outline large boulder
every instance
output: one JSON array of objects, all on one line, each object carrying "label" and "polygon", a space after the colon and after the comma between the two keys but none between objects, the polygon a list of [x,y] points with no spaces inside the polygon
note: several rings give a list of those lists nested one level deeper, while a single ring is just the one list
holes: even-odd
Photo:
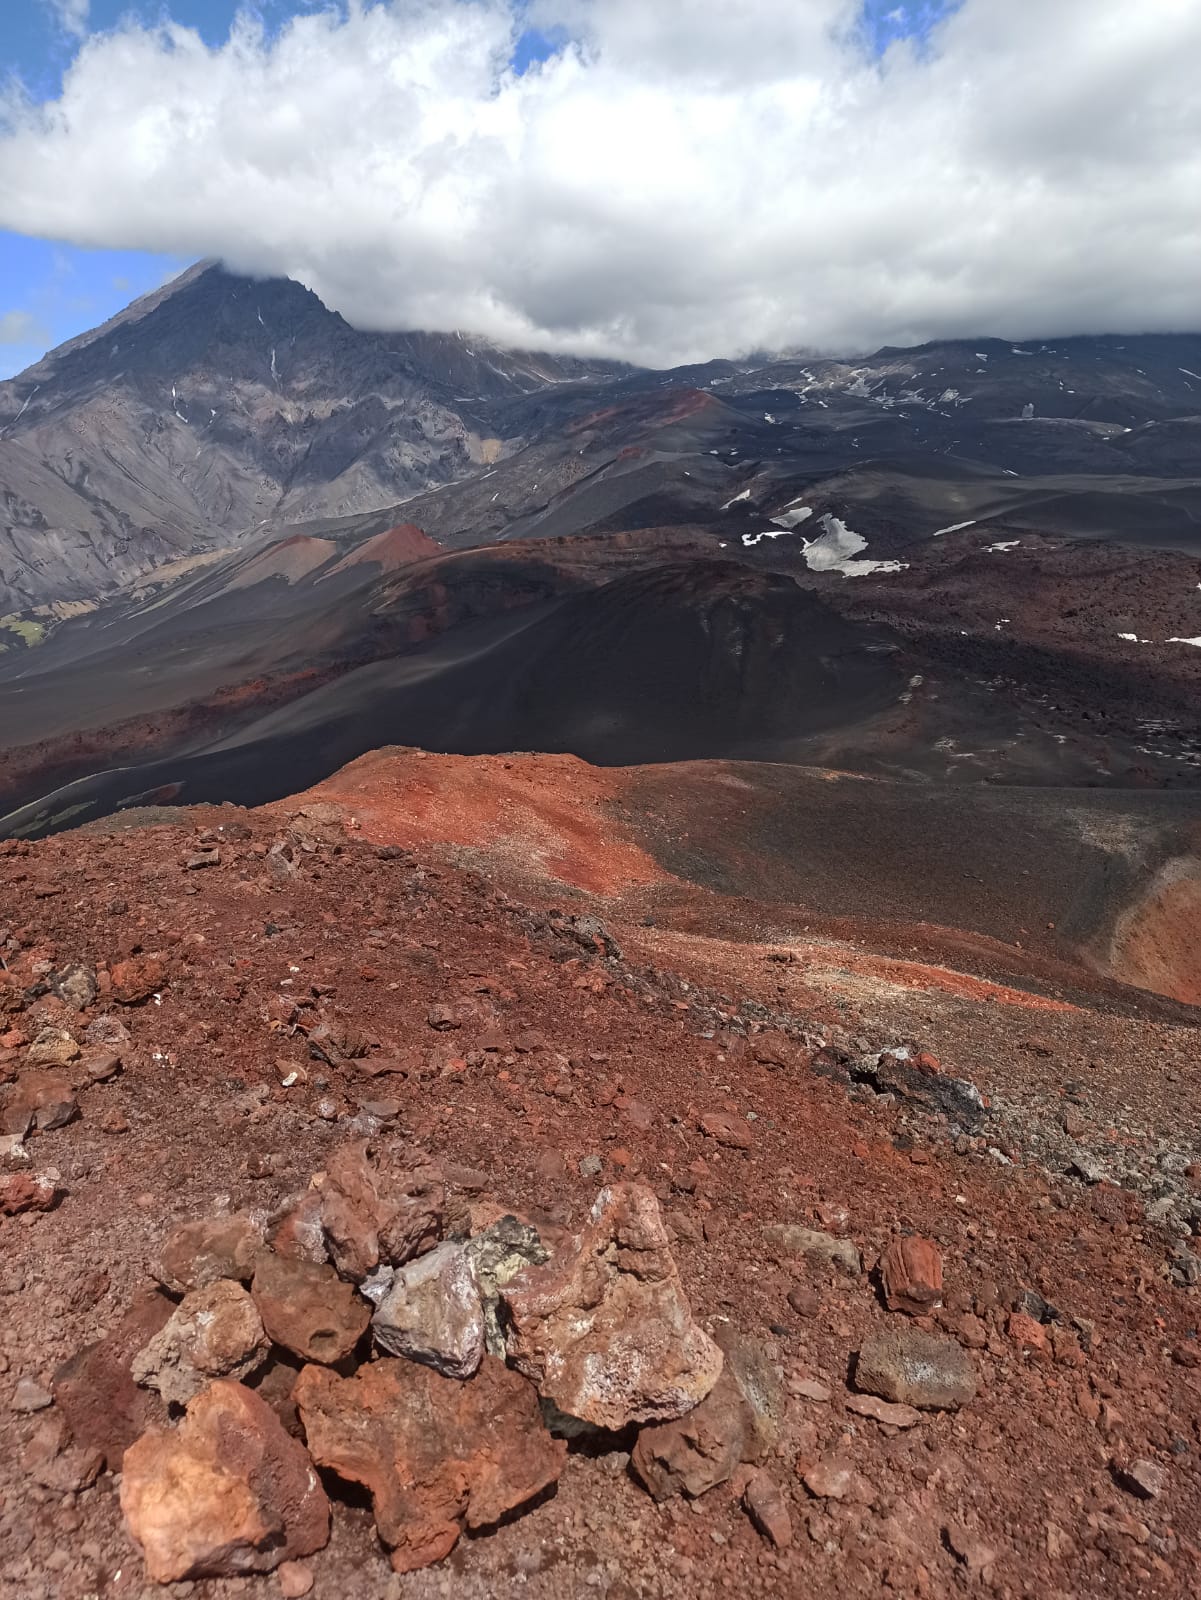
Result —
[{"label": "large boulder", "polygon": [[501,1294],[509,1322],[507,1341],[510,1360],[560,1412],[604,1428],[620,1429],[629,1424],[671,1420],[691,1410],[715,1387],[724,1361],[716,1343],[694,1322],[669,1245],[669,1236],[654,1192],[637,1184],[616,1184],[602,1191],[581,1234],[542,1267],[530,1267],[511,1280]]},{"label": "large boulder", "polygon": [[306,1366],[293,1391],[313,1458],[345,1479],[362,1485],[371,1493],[379,1536],[392,1552],[392,1565],[397,1572],[413,1571],[442,1559],[455,1547],[463,1525],[473,1530],[493,1525],[555,1484],[562,1470],[567,1446],[551,1437],[542,1423],[536,1396],[528,1384],[494,1358],[486,1357],[475,1379],[460,1383],[412,1362],[384,1359],[365,1366],[347,1380],[325,1368]]},{"label": "large boulder", "polygon": [[125,1451],[120,1494],[121,1506],[132,1535],[142,1547],[149,1576],[161,1583],[204,1577],[231,1577],[267,1571],[321,1549],[329,1539],[329,1503],[305,1448],[286,1433],[272,1409],[254,1393],[234,1381],[220,1380],[193,1399],[181,1424],[174,1430],[152,1429]]}]

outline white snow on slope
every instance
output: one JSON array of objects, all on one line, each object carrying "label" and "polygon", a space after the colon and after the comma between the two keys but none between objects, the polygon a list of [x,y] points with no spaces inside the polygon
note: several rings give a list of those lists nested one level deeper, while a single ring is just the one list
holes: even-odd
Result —
[{"label": "white snow on slope", "polygon": [[805,560],[810,570],[817,572],[837,571],[848,577],[864,576],[877,572],[896,572],[908,569],[908,563],[893,561],[881,561],[853,559],[868,546],[866,539],[851,530],[841,519],[828,514],[818,519],[825,531],[820,537],[805,546]]},{"label": "white snow on slope", "polygon": [[764,539],[775,539],[783,537],[791,530],[782,528],[778,529],[769,528],[753,534],[743,534],[742,539],[743,545],[748,548],[756,546]]},{"label": "white snow on slope", "polygon": [[1185,637],[1171,637],[1167,642],[1181,643],[1196,647],[1201,648],[1201,637],[1183,638]]},{"label": "white snow on slope", "polygon": [[798,508],[786,510],[779,515],[771,519],[774,525],[786,531],[792,531],[800,524],[813,516],[813,508],[803,506]]},{"label": "white snow on slope", "polygon": [[727,511],[733,507],[737,503],[749,500],[751,496],[751,492],[749,488],[732,498],[721,507],[722,511]]},{"label": "white snow on slope", "polygon": [[1020,540],[1014,540],[1010,541],[1002,541],[986,547],[989,553],[1007,552],[1019,547],[1021,542]]},{"label": "white snow on slope", "polygon": [[945,527],[935,531],[932,537],[937,537],[965,529],[976,525],[976,519],[967,521]]}]

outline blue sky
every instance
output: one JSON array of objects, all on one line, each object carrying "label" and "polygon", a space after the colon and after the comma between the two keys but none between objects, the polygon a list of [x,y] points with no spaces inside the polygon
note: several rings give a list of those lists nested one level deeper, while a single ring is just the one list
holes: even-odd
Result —
[{"label": "blue sky", "polygon": [[[187,261],[135,251],[86,250],[52,241],[27,238],[0,230],[0,380],[24,369],[52,347],[96,325],[188,265]],[[55,98],[77,42],[62,25],[59,14],[72,0],[0,0],[0,59],[37,101]],[[224,40],[237,10],[251,10],[272,30],[300,12],[325,8],[331,0],[260,0],[239,6],[238,0],[91,0],[89,22],[91,30],[106,30],[130,13],[150,23],[165,17],[197,29],[210,44]],[[873,48],[881,51],[895,39],[923,35],[957,0],[864,0],[863,25]],[[554,42],[532,31],[523,36],[514,61],[521,70],[551,52]]]}]

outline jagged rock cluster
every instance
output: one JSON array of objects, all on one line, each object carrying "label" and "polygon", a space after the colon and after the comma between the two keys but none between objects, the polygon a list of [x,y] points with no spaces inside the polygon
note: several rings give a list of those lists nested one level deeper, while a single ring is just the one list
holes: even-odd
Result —
[{"label": "jagged rock cluster", "polygon": [[[602,1189],[580,1234],[543,1240],[531,1224],[483,1204],[451,1203],[442,1170],[418,1149],[387,1139],[340,1145],[306,1191],[271,1218],[236,1215],[187,1222],[166,1239],[157,1274],[178,1301],[128,1362],[133,1382],[184,1413],[179,1423],[149,1426],[124,1451],[120,1504],[152,1577],[161,1582],[266,1571],[316,1552],[329,1537],[330,1507],[314,1465],[367,1489],[395,1570],[410,1571],[446,1557],[466,1528],[488,1527],[550,1490],[564,1469],[570,1435],[643,1426],[634,1467],[652,1493],[700,1492],[761,1453],[772,1407],[749,1397],[771,1393],[774,1379],[730,1338],[723,1349],[692,1319],[656,1196],[636,1183]],[[681,1467],[692,1445],[685,1418],[697,1417],[703,1456],[715,1412],[721,1440],[703,1469]],[[291,1434],[268,1400],[294,1374],[288,1400]],[[73,1408],[69,1380],[59,1401]]]}]

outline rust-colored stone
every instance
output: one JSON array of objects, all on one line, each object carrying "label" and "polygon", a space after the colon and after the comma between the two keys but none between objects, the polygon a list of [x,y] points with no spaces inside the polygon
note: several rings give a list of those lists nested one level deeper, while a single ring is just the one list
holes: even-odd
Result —
[{"label": "rust-colored stone", "polygon": [[333,1364],[351,1353],[368,1326],[372,1308],[354,1288],[339,1277],[332,1267],[265,1252],[260,1256],[251,1292],[267,1333],[276,1344],[307,1361]]},{"label": "rust-colored stone", "polygon": [[381,1140],[376,1143],[355,1140],[334,1150],[321,1181],[323,1226],[330,1255],[342,1274],[359,1282],[381,1263],[400,1265],[433,1246],[441,1236],[445,1205],[445,1182],[440,1168],[424,1153],[395,1141]]},{"label": "rust-colored stone", "polygon": [[152,955],[138,955],[118,963],[111,969],[111,990],[113,998],[125,1005],[138,1004],[148,999],[163,987],[166,981],[166,966],[159,957]]},{"label": "rust-colored stone", "polygon": [[326,1368],[307,1366],[298,1377],[294,1393],[314,1460],[348,1480],[363,1485],[371,1493],[379,1536],[391,1550],[395,1571],[413,1571],[444,1558],[458,1541],[462,1525],[475,1529],[492,1525],[558,1481],[567,1447],[546,1432],[532,1387],[497,1360],[486,1356],[477,1376],[467,1383],[443,1377],[428,1367],[401,1360],[384,1359],[361,1368],[354,1378],[342,1379]]},{"label": "rust-colored stone", "polygon": [[151,1429],[125,1451],[120,1498],[130,1532],[143,1548],[148,1575],[162,1583],[201,1577],[229,1577],[269,1570],[323,1548],[329,1537],[329,1504],[307,1452],[284,1430],[271,1408],[253,1392],[231,1380],[220,1380],[194,1398],[177,1430]]},{"label": "rust-colored stone", "polygon": [[125,1449],[151,1422],[166,1415],[157,1397],[136,1384],[130,1370],[131,1360],[164,1326],[176,1308],[166,1296],[155,1290],[139,1294],[116,1327],[103,1338],[84,1347],[60,1367],[54,1376],[53,1388],[56,1404],[67,1420],[75,1444],[102,1452],[107,1471],[120,1472]]},{"label": "rust-colored stone", "polygon": [[892,1239],[880,1262],[880,1278],[886,1302],[890,1310],[901,1311],[914,1316],[926,1315],[943,1303],[943,1266],[941,1254],[934,1242],[919,1236],[906,1236]]},{"label": "rust-colored stone", "polygon": [[172,1231],[163,1245],[156,1275],[166,1287],[180,1294],[207,1287],[221,1279],[231,1279],[245,1283],[252,1277],[256,1258],[263,1245],[263,1227],[247,1214],[207,1218],[186,1222]]}]

